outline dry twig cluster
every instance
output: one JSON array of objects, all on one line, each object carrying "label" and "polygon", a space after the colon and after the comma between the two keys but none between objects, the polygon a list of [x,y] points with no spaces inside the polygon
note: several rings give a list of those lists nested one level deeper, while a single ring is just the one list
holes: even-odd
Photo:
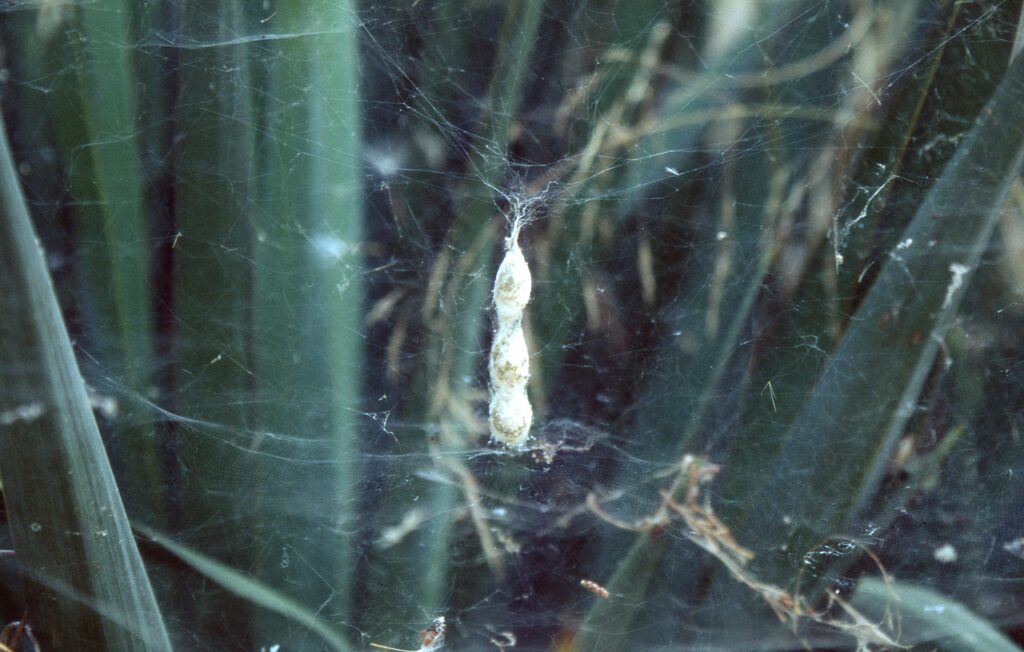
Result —
[{"label": "dry twig cluster", "polygon": [[[759,580],[747,566],[754,557],[754,553],[737,542],[730,530],[715,514],[709,499],[701,490],[720,472],[720,467],[695,456],[688,455],[682,460],[683,470],[673,488],[662,492],[662,502],[655,515],[634,524],[627,523],[607,513],[601,506],[595,494],[588,496],[588,507],[599,517],[617,527],[642,532],[652,531],[656,528],[667,528],[675,517],[680,517],[686,526],[680,530],[683,536],[722,563],[733,578],[760,596],[770,607],[779,619],[796,634],[803,623],[809,621],[835,629],[857,639],[859,652],[870,650],[872,645],[888,648],[904,648],[878,624],[870,621],[839,595],[829,592],[827,609],[819,611],[808,605],[804,597],[799,594]],[[839,608],[839,616],[831,616],[834,606]],[[883,579],[889,580],[882,568]]]}]

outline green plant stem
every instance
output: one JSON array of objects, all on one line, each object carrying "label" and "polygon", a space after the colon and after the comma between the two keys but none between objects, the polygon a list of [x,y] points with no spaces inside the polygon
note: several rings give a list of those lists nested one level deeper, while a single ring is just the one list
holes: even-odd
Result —
[{"label": "green plant stem", "polygon": [[[360,121],[356,22],[353,3],[333,1],[283,4],[264,29],[284,36],[270,40],[258,51],[266,78],[267,98],[261,105],[259,170],[261,202],[254,219],[253,361],[256,384],[255,426],[258,431],[287,435],[261,441],[261,450],[271,454],[262,465],[255,526],[261,531],[256,576],[307,605],[320,605],[323,613],[340,620],[348,617],[355,540],[341,533],[355,531],[355,507],[359,502],[356,466],[360,451],[359,422],[363,340],[363,189],[359,165]],[[271,618],[257,626],[263,639],[282,638],[278,622]],[[295,563],[279,564],[283,550]],[[298,504],[291,496],[310,496],[309,500]]]},{"label": "green plant stem", "polygon": [[[86,315],[80,335],[83,347],[118,387],[140,396],[150,392],[154,367],[152,294],[150,284],[152,247],[136,138],[135,85],[129,24],[130,8],[124,0],[101,0],[67,7],[58,31],[47,42],[47,63],[54,81],[53,124],[67,177],[71,221],[81,259],[80,274],[82,296],[74,296],[76,306]],[[114,467],[126,488],[127,508],[151,514],[161,512],[160,475],[151,415],[144,402],[119,396],[120,415],[106,434]],[[94,382],[97,374],[87,366],[83,372]]]},{"label": "green plant stem", "polygon": [[[190,533],[189,544],[233,566],[244,567],[250,560],[247,552],[252,531],[252,502],[249,490],[239,491],[239,478],[248,478],[261,435],[251,430],[254,378],[251,359],[252,287],[252,216],[255,209],[253,116],[247,46],[236,39],[243,27],[242,5],[237,0],[187,0],[181,7],[177,86],[173,115],[175,139],[172,152],[174,225],[177,234],[173,252],[173,306],[174,310],[172,411],[187,418],[170,424],[167,449],[180,476],[170,479],[173,527]],[[185,611],[179,618],[189,623],[190,637],[210,646],[226,617],[229,628],[244,632],[250,620],[245,608],[222,593],[202,594],[200,601],[179,585],[177,600]]]}]

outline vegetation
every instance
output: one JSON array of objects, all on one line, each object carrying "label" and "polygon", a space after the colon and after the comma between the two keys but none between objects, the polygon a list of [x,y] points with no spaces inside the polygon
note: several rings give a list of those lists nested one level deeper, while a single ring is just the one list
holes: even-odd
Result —
[{"label": "vegetation", "polygon": [[[0,649],[157,650],[351,650],[376,647],[557,650],[882,648],[919,645],[951,650],[1014,650],[1024,638],[1017,602],[1024,598],[1024,443],[1024,184],[1024,64],[1022,0],[363,1],[313,0],[129,2],[36,0],[0,12],[0,461],[5,585]],[[531,441],[521,450],[489,441],[488,360],[496,323],[490,292],[513,225],[533,281],[521,323],[530,354]]]}]

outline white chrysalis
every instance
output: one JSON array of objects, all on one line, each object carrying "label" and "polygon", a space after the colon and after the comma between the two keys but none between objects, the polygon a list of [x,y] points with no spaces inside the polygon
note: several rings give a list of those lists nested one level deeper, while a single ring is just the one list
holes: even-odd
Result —
[{"label": "white chrysalis", "polygon": [[506,244],[506,252],[496,274],[493,295],[496,318],[496,324],[489,364],[490,388],[489,422],[492,438],[505,445],[518,448],[524,445],[529,434],[533,415],[527,392],[529,376],[529,354],[522,326],[523,312],[529,300],[532,282],[529,268],[517,241],[519,224],[515,224]]}]

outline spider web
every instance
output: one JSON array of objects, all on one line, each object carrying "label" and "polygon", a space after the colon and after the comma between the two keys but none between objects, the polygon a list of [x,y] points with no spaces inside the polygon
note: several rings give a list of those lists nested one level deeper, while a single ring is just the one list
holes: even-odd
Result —
[{"label": "spider web", "polygon": [[[810,552],[769,548],[742,526],[762,484],[779,472],[800,492],[809,468],[774,468],[789,426],[826,364],[864,375],[885,361],[835,358],[842,333],[881,266],[900,264],[903,227],[970,125],[960,101],[929,93],[904,161],[865,178],[856,173],[907,87],[930,75],[963,81],[978,110],[998,83],[993,61],[1010,56],[1020,3],[974,3],[936,43],[948,3],[828,2],[367,2],[337,19],[291,31],[287,4],[268,1],[225,13],[175,2],[133,11],[134,39],[127,47],[145,75],[136,125],[113,138],[135,138],[145,176],[152,324],[130,315],[129,326],[154,329],[154,364],[144,372],[122,364],[90,270],[89,237],[76,216],[92,196],[73,181],[61,127],[44,107],[75,73],[71,64],[39,54],[74,24],[68,7],[56,2],[18,2],[4,6],[3,106],[28,198],[130,515],[298,601],[362,650],[372,643],[402,648],[568,650],[579,636],[614,636],[617,624],[592,618],[596,604],[629,616],[626,649],[790,649],[857,645],[830,615],[864,574],[907,578],[941,590],[1021,640],[1020,479],[1022,269],[1021,193],[1019,183],[873,496],[839,532],[779,510],[769,518],[819,534]],[[294,622],[256,609],[149,542],[141,542],[168,625],[181,649],[327,649],[317,636]],[[520,237],[535,288],[525,316],[535,422],[525,450],[508,450],[488,440],[487,358],[494,324],[487,298],[505,238],[516,216],[526,216]],[[224,80],[199,107],[252,137],[253,170],[341,169],[345,179],[315,178],[312,200],[266,176],[207,161],[202,178],[176,175],[191,117],[187,80],[204,65]],[[315,100],[316,77],[290,96],[273,82],[334,53],[291,49],[294,43],[331,44],[331,39],[358,39],[358,82],[344,94]],[[289,124],[290,109],[307,100],[329,111],[324,123],[362,136],[357,151],[331,151],[318,132]],[[665,498],[689,453],[721,468],[686,509]],[[629,594],[615,575],[644,536],[663,548],[640,595]],[[190,192],[211,205],[237,203],[236,221],[221,231],[175,213]],[[351,231],[318,212],[320,192],[352,198]],[[792,602],[813,583],[839,591],[831,602]],[[292,201],[309,210],[306,219],[286,219],[273,212]],[[332,100],[353,102],[360,122],[331,112]],[[420,635],[442,616],[446,627],[440,641]],[[22,616],[18,598],[3,601],[9,622]],[[140,473],[139,441],[156,451]],[[695,522],[718,528],[695,544]],[[513,44],[534,30],[522,53]]]}]

